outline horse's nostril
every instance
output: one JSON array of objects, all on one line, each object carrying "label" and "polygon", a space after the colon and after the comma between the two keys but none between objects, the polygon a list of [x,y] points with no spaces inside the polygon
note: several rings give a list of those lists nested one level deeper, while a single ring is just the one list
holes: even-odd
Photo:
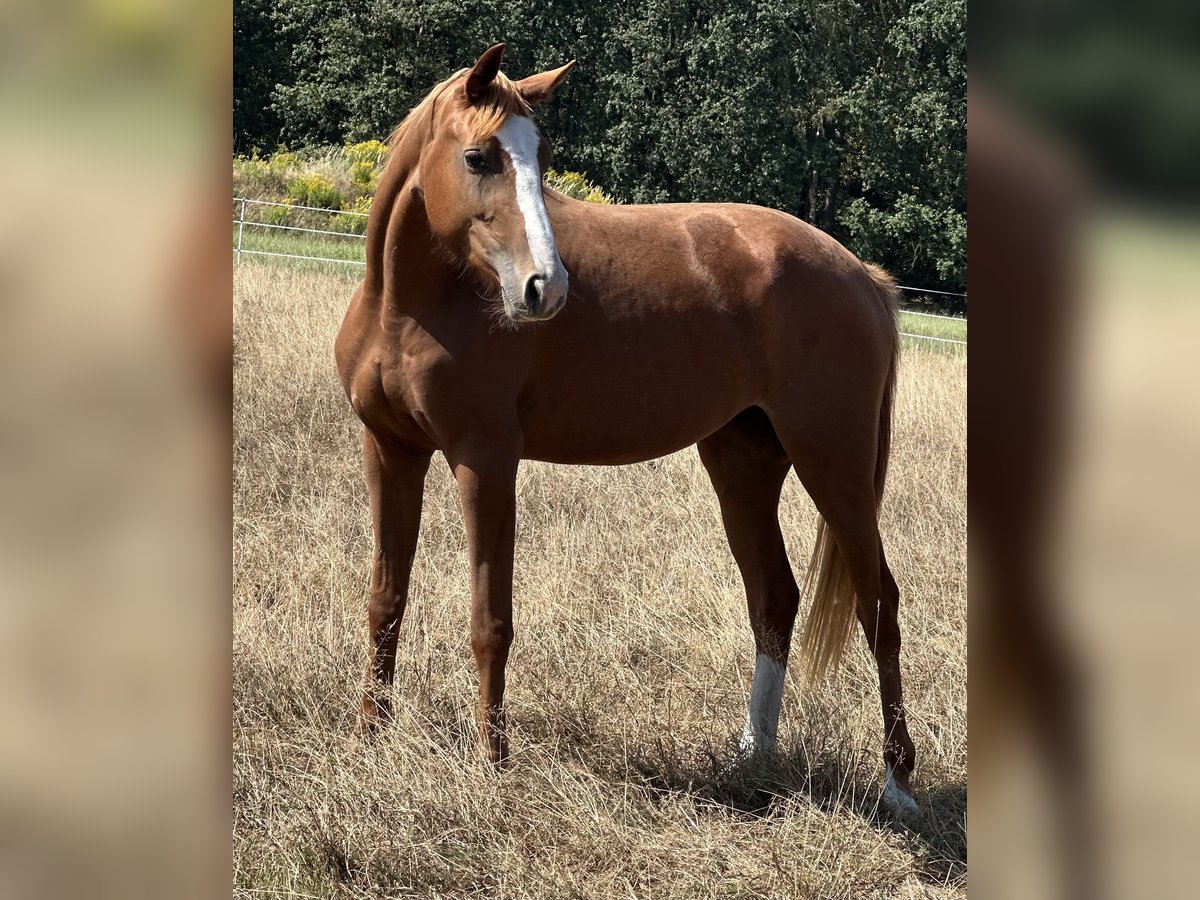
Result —
[{"label": "horse's nostril", "polygon": [[541,306],[544,286],[544,279],[538,275],[534,275],[527,280],[525,286],[524,295],[525,305],[529,311],[534,312]]}]

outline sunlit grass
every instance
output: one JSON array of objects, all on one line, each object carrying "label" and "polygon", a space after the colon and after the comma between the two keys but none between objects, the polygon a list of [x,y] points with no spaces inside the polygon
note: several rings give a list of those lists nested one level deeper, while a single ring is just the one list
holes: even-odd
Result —
[{"label": "sunlit grass", "polygon": [[[365,607],[371,536],[359,452],[359,426],[334,375],[332,343],[359,269],[327,274],[245,261],[235,271],[234,851],[236,896],[608,898],[639,897],[966,897],[966,358],[908,346],[901,371],[892,466],[881,526],[901,591],[905,686],[919,759],[915,783],[924,818],[909,828],[878,814],[880,727],[876,670],[861,640],[830,684],[805,689],[789,678],[781,724],[781,754],[772,760],[739,765],[732,747],[745,713],[753,655],[743,591],[705,474],[693,449],[638,466],[595,468],[524,464],[520,474],[515,641],[507,674],[513,764],[499,775],[480,764],[472,751],[475,680],[468,640],[469,603],[466,546],[453,480],[439,455],[430,470],[409,609],[400,634],[396,723],[370,746],[349,737],[366,652]],[[800,576],[814,536],[815,514],[795,479],[789,479],[780,515],[790,554]]]},{"label": "sunlit grass", "polygon": [[943,317],[936,317],[906,312],[901,312],[899,318],[900,331],[907,333],[951,340],[967,341],[967,322],[965,318]]}]

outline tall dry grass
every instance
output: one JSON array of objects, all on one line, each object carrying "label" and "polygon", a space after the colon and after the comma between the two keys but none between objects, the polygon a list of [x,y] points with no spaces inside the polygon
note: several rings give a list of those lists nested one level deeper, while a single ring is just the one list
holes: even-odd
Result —
[{"label": "tall dry grass", "polygon": [[[370,746],[350,738],[365,655],[365,597],[371,541],[359,453],[359,427],[335,378],[331,345],[354,283],[348,278],[246,263],[236,271],[234,726],[235,897],[706,897],[965,897],[966,724],[965,359],[908,347],[902,366],[892,468],[882,528],[903,598],[904,667],[911,729],[920,756],[914,781],[923,819],[908,826],[878,812],[880,729],[876,675],[862,640],[830,684],[804,693],[789,679],[776,758],[739,764],[732,749],[744,717],[753,653],[741,585],[704,472],[692,450],[652,463],[609,469],[524,464],[520,475],[515,628],[507,691],[513,764],[498,775],[476,760],[472,743],[476,683],[468,643],[467,551],[452,479],[436,458],[428,479],[423,526],[397,664],[397,722]],[[812,506],[792,477],[780,512],[793,561],[804,565],[816,527]]]}]

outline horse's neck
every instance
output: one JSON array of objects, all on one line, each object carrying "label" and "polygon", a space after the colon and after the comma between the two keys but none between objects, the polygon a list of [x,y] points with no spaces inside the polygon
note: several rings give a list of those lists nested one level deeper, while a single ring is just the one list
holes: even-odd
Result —
[{"label": "horse's neck", "polygon": [[454,275],[433,245],[423,200],[413,183],[411,170],[397,169],[386,171],[375,195],[366,243],[366,293],[401,314],[421,304],[445,281]]}]

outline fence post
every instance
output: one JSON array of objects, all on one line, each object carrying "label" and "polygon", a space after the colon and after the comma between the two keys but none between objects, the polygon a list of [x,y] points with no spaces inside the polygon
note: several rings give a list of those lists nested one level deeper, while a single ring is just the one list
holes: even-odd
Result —
[{"label": "fence post", "polygon": [[236,262],[240,265],[243,238],[243,234],[245,218],[246,199],[241,197],[238,225],[237,249],[236,256]]}]

